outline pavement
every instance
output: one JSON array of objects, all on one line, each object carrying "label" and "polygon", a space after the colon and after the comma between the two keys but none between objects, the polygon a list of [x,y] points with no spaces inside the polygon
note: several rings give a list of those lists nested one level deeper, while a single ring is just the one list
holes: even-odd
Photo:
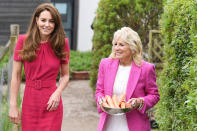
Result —
[{"label": "pavement", "polygon": [[67,87],[64,91],[62,95],[63,105],[64,112],[63,117],[62,127],[62,131],[95,131],[97,130],[97,126],[99,119],[99,115],[97,112],[95,103],[94,96],[92,89],[89,85],[89,80],[72,80],[74,81],[70,81]]}]

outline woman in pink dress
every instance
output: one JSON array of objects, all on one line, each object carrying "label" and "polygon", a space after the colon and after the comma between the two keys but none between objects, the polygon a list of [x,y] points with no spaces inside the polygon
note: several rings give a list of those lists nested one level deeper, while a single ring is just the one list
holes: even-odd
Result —
[{"label": "woman in pink dress", "polygon": [[[24,94],[22,107],[21,118],[22,131],[61,131],[61,127],[63,115],[63,107],[61,97],[62,92],[67,85],[69,80],[69,46],[68,39],[65,39],[65,35],[62,24],[60,14],[54,6],[50,4],[42,4],[37,7],[34,13],[28,30],[26,35],[19,35],[14,54],[13,70],[11,83],[10,96],[10,103],[9,116],[12,123],[18,124],[20,120],[19,110],[17,107],[17,96],[19,89],[21,81],[21,77],[22,67],[24,64],[26,82],[25,83],[25,90]],[[58,86],[56,85],[56,81],[59,71],[61,70],[60,80]]]}]

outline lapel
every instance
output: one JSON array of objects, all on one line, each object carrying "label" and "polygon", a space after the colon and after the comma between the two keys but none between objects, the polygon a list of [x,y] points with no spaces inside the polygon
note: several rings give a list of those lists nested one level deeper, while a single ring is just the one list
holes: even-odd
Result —
[{"label": "lapel", "polygon": [[110,94],[108,95],[112,96],[113,94],[113,88],[115,80],[115,79],[117,72],[119,64],[119,59],[116,59],[112,61],[114,62],[110,64],[108,69],[109,71],[108,77],[109,76],[108,82],[109,88],[109,92]]},{"label": "lapel", "polygon": [[132,95],[136,87],[138,80],[140,76],[141,70],[142,69],[133,62],[132,63],[132,67],[131,68],[129,77],[127,85],[126,97],[126,101],[128,101]]}]

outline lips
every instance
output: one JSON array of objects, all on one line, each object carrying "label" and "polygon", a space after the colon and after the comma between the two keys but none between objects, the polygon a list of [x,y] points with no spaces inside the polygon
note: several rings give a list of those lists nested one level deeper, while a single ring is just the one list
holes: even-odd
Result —
[{"label": "lips", "polygon": [[121,55],[123,53],[117,52],[116,51],[116,55]]},{"label": "lips", "polygon": [[44,31],[50,31],[50,29],[43,28]]},{"label": "lips", "polygon": [[43,32],[51,32],[51,30],[49,29],[43,28],[43,30],[42,28]]}]

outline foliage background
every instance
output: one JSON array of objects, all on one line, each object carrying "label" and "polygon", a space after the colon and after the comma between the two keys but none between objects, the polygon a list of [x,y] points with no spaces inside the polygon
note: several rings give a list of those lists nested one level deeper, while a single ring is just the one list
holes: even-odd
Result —
[{"label": "foliage background", "polygon": [[197,4],[197,0],[168,0],[164,5],[164,12],[162,16],[161,23],[161,29],[163,37],[163,41],[165,45],[165,60],[163,72],[159,78],[158,82],[160,90],[161,99],[157,107],[157,121],[159,122],[160,130],[171,131],[183,131],[187,130],[189,131],[193,130],[197,130],[197,65]]}]

